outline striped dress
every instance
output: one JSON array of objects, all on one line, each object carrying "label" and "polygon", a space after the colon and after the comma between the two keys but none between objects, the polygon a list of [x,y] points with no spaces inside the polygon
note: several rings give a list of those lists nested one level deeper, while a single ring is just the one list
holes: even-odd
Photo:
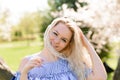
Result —
[{"label": "striped dress", "polygon": [[[32,69],[28,72],[28,80],[78,80],[76,75],[75,74],[71,69],[69,65],[67,60],[59,58],[57,61],[51,62],[43,62],[43,64],[41,65],[42,66],[36,67]],[[20,80],[20,73],[18,72],[16,73],[14,78],[11,79],[13,80]],[[85,75],[86,77],[89,73],[90,75],[91,70],[90,69],[86,69]]]}]

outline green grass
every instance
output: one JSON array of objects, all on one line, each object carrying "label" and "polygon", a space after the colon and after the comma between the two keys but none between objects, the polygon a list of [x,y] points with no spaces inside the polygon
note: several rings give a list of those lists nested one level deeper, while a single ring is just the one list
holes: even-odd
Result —
[{"label": "green grass", "polygon": [[[109,66],[113,69],[115,70],[117,66],[118,62],[119,54],[118,50],[120,49],[120,42],[114,42],[112,43],[111,44],[111,45],[113,49],[109,52],[111,52],[111,57],[106,60],[108,61],[106,61]],[[108,75],[108,79],[106,80],[113,80],[114,72],[113,72],[109,74]]]},{"label": "green grass", "polygon": [[29,47],[28,44],[26,41],[18,41],[16,42],[10,42],[4,43],[0,43],[0,57],[2,57],[8,65],[13,71],[17,71],[19,65],[21,60],[24,56],[32,54],[38,52],[42,49],[43,42],[37,41],[32,41],[29,43]]}]

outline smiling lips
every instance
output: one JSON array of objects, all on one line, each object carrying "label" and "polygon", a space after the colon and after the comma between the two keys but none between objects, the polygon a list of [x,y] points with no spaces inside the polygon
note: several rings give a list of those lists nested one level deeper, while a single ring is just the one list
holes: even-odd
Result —
[{"label": "smiling lips", "polygon": [[57,49],[59,47],[57,46],[52,46]]},{"label": "smiling lips", "polygon": [[51,43],[54,48],[56,49],[60,46],[56,46],[52,43]]}]

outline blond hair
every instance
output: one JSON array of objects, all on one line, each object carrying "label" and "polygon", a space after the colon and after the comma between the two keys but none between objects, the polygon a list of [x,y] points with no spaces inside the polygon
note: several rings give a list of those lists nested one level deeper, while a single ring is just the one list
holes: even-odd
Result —
[{"label": "blond hair", "polygon": [[[83,46],[81,42],[80,34],[80,30],[78,26],[71,20],[67,18],[61,17],[62,18],[58,18],[53,21],[48,27],[45,32],[44,37],[44,46],[48,48],[50,52],[54,54],[52,55],[54,55],[61,58],[68,60],[69,63],[72,70],[74,71],[78,78],[78,80],[85,80],[85,69],[84,65],[83,60],[84,55],[82,49],[83,51]],[[59,23],[61,22],[63,23],[67,26],[68,26],[69,29],[73,32],[73,36],[70,42],[70,46],[69,44],[68,48],[66,48],[65,53],[66,54],[58,52],[51,46],[49,39],[49,33],[52,28]],[[64,55],[67,54],[69,55]]]}]

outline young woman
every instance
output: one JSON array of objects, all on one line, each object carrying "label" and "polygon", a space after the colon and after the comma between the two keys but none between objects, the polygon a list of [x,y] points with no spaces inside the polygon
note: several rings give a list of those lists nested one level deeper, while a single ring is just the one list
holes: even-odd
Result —
[{"label": "young woman", "polygon": [[78,26],[71,20],[70,20],[67,18],[61,17],[63,18],[58,18],[53,21],[48,27],[45,32],[44,39],[44,47],[42,51],[38,53],[25,57],[21,62],[19,69],[15,76],[12,80],[106,80],[107,78],[105,69],[100,59],[94,49],[91,45],[89,41],[87,40]]}]

